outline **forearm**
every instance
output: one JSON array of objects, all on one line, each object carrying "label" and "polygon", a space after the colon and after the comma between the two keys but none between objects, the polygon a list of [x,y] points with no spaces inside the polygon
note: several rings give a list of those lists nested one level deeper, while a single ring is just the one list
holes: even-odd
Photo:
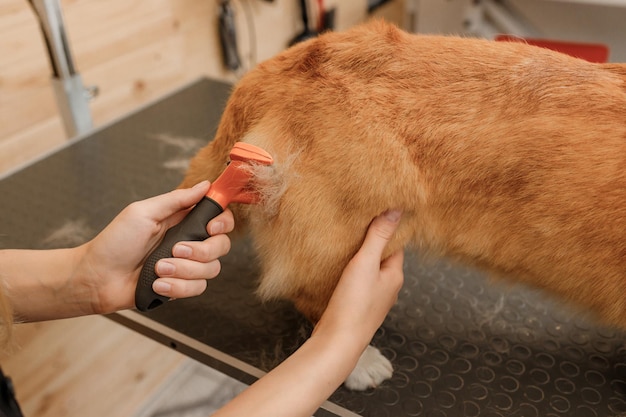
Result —
[{"label": "forearm", "polygon": [[240,416],[297,417],[310,417],[319,407],[341,384],[354,368],[362,352],[367,344],[346,336],[326,336],[318,332],[302,345],[294,354],[216,413],[214,417]]},{"label": "forearm", "polygon": [[0,278],[7,297],[12,306],[15,322],[45,320],[69,317],[93,313],[93,290],[84,284],[81,280],[79,269],[83,251],[83,247],[68,249],[46,250],[0,250]]}]

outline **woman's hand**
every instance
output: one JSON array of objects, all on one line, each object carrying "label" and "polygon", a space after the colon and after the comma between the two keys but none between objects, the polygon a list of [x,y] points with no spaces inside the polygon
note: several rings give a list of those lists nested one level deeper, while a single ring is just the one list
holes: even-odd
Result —
[{"label": "woman's hand", "polygon": [[393,305],[403,282],[403,252],[399,251],[381,262],[383,251],[398,226],[400,215],[399,211],[389,211],[374,219],[369,228],[363,245],[345,269],[327,308],[312,335],[295,353],[217,412],[213,416],[304,417],[311,416],[353,370],[361,354]]},{"label": "woman's hand", "polygon": [[[209,182],[203,182],[190,189],[182,189],[130,204],[99,234],[92,240],[79,247],[68,249],[36,250],[0,250],[0,281],[12,306],[15,321],[35,321],[64,318],[92,314],[103,314],[134,307],[134,294],[140,272],[147,257],[159,244],[167,230],[182,220],[187,213],[208,192]],[[234,224],[232,213],[228,209],[207,224],[207,230],[211,236],[203,242],[179,242],[173,249],[174,258],[160,260],[155,267],[160,278],[155,281],[154,288],[157,293],[173,298],[179,298],[198,295],[206,289],[206,280],[215,277],[220,271],[219,257],[225,255],[230,249],[230,240],[224,233],[232,231]]]},{"label": "woman's hand", "polygon": [[[83,254],[77,274],[93,292],[93,312],[101,314],[134,307],[134,294],[139,274],[147,257],[159,244],[167,230],[181,221],[192,207],[201,200],[208,190],[210,184],[206,181],[188,189],[181,189],[130,204],[95,238],[81,247]],[[155,265],[156,272],[159,277],[153,284],[153,288],[156,293],[172,298],[183,298],[199,295],[207,288],[206,279],[214,278],[220,271],[220,264],[218,258],[228,253],[230,249],[230,239],[224,234],[233,230],[234,222],[230,209],[210,221],[207,227],[210,237],[204,241],[192,242],[181,242],[175,245],[172,250],[174,258],[162,259]]]},{"label": "woman's hand", "polygon": [[397,211],[388,211],[377,217],[371,223],[362,246],[346,267],[323,315],[314,330],[314,334],[321,332],[333,335],[348,335],[352,339],[358,336],[364,350],[367,345],[397,299],[397,295],[403,283],[404,277],[402,268],[404,255],[402,249],[381,262],[383,251],[397,228],[401,213]]}]

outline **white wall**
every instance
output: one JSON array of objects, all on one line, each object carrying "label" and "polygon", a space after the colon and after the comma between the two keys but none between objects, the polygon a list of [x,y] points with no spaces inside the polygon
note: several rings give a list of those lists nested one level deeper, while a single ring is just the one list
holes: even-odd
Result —
[{"label": "white wall", "polygon": [[546,37],[583,42],[597,42],[606,44],[610,50],[610,62],[626,62],[626,7],[596,5],[540,0],[509,0],[510,4]]},{"label": "white wall", "polygon": [[[622,2],[623,6],[601,4],[604,2],[590,0],[584,1],[515,0],[504,0],[505,4],[542,37],[558,40],[600,43],[606,44],[610,50],[610,62],[626,62],[626,2]],[[413,27],[416,32],[426,33],[467,34],[467,29],[464,23],[473,2],[472,0],[412,0],[414,11]]]}]

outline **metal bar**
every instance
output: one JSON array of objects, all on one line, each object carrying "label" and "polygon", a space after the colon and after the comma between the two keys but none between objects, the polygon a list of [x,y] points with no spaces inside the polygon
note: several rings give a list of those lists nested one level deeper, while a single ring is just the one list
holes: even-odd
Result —
[{"label": "metal bar", "polygon": [[93,127],[89,104],[90,95],[83,85],[82,80],[75,67],[70,50],[61,8],[59,0],[31,0],[31,4],[38,18],[47,48],[50,60],[53,76],[51,81],[60,113],[66,133],[69,138],[85,133]]},{"label": "metal bar", "polygon": [[[106,317],[160,343],[246,384],[250,385],[267,373],[259,369],[198,341],[162,324],[148,318],[133,310],[126,310],[106,315]],[[325,401],[315,414],[316,417],[359,417],[359,415],[329,401]]]}]

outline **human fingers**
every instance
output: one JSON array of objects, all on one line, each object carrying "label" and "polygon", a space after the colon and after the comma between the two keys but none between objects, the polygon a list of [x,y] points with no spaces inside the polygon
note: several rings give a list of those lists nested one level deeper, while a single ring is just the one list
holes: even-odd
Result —
[{"label": "human fingers", "polygon": [[367,257],[355,258],[354,269],[347,268],[344,273],[329,303],[329,307],[322,318],[337,326],[340,332],[348,332],[366,345],[372,337],[396,302],[404,280],[403,267],[404,251],[399,250],[380,263],[380,270],[372,265],[367,266]]},{"label": "human fingers", "polygon": [[179,189],[144,200],[137,204],[141,204],[141,209],[144,215],[157,221],[162,221],[179,212],[190,208],[198,202],[207,193],[210,186],[209,181],[203,181],[188,189]]},{"label": "human fingers", "polygon": [[397,278],[398,274],[403,277],[404,250],[398,250],[398,251],[389,256],[389,257],[381,262],[380,273],[381,271],[381,276],[389,276],[392,278]]},{"label": "human fingers", "polygon": [[380,259],[387,244],[391,239],[400,222],[401,215],[401,211],[397,210],[389,210],[374,218],[369,227],[364,241],[359,251],[373,258]]},{"label": "human fingers", "polygon": [[380,285],[379,287],[380,291],[386,292],[392,300],[389,309],[395,303],[398,293],[403,285],[404,279],[403,262],[404,264],[404,251],[401,249],[390,256],[381,263],[380,272]]},{"label": "human fingers", "polygon": [[[399,222],[400,212],[386,212],[373,220],[368,229],[365,241],[362,246],[346,267],[331,298],[327,309],[324,315],[327,322],[340,324],[348,321],[347,329],[359,325],[366,336],[371,329],[375,330],[395,301],[403,280],[402,264],[403,260],[403,252],[396,253],[381,263],[382,253],[387,243],[392,237]],[[351,322],[355,317],[358,323]]]},{"label": "human fingers", "polygon": [[174,258],[190,259],[199,262],[209,262],[227,254],[231,248],[231,241],[227,234],[217,234],[202,241],[185,241],[177,243],[172,249],[172,254]]},{"label": "human fingers", "polygon": [[227,208],[223,212],[213,219],[207,224],[207,231],[211,237],[212,236],[224,233],[230,233],[234,228],[234,219],[233,214],[231,210]]},{"label": "human fingers", "polygon": [[198,262],[186,259],[169,258],[160,260],[155,267],[158,277],[168,277],[187,280],[211,279],[217,276],[221,270],[221,266],[219,260],[215,259],[207,262]]},{"label": "human fingers", "polygon": [[208,279],[213,278],[220,272],[218,258],[227,254],[232,246],[228,236],[222,234],[213,236],[203,241],[190,241],[180,242],[175,245],[172,250],[173,258],[167,258],[159,260],[156,265],[156,273],[161,277],[173,277],[185,279]]},{"label": "human fingers", "polygon": [[179,299],[197,296],[203,293],[207,287],[207,281],[203,279],[193,280],[170,278],[159,278],[153,282],[152,288],[157,294],[171,298]]},{"label": "human fingers", "polygon": [[380,263],[380,270],[376,273],[372,275],[372,278],[366,287],[363,283],[361,294],[363,304],[368,305],[368,315],[372,318],[373,322],[380,322],[379,325],[397,300],[398,294],[402,286],[404,280],[403,263],[404,254],[403,250],[399,250]]}]

